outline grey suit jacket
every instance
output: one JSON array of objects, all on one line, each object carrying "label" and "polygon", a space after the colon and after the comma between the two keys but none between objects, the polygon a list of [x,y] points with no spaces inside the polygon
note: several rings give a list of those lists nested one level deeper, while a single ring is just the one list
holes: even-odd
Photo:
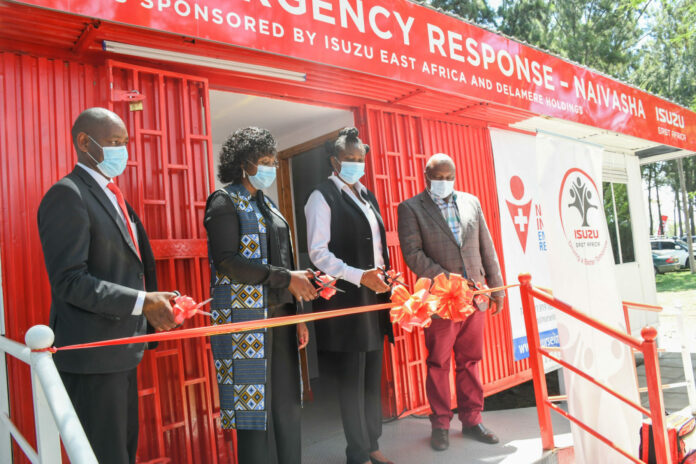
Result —
[{"label": "grey suit jacket", "polygon": [[[462,225],[462,247],[458,245],[438,206],[434,202],[427,191],[423,192],[399,204],[398,211],[398,232],[402,253],[407,266],[419,277],[433,278],[441,273],[465,273],[468,278],[481,283],[485,279],[490,287],[502,286],[503,282],[499,264],[490,233],[486,224],[479,201],[475,196],[464,192],[456,192],[456,199]],[[504,296],[504,291],[493,293],[493,297]]]}]

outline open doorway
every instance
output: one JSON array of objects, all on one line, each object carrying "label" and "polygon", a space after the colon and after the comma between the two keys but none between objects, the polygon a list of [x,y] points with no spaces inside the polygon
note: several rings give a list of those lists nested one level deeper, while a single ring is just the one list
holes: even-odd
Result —
[{"label": "open doorway", "polygon": [[[327,141],[334,140],[341,128],[354,125],[354,115],[352,111],[222,91],[210,90],[211,129],[213,142],[216,188],[223,187],[217,178],[219,151],[229,135],[240,128],[251,126],[262,127],[269,130],[277,140],[280,166],[276,182],[264,192],[276,203],[291,227],[296,258],[299,269],[310,267],[307,245],[304,205],[310,193],[330,172],[325,145]],[[313,326],[309,323],[310,341],[306,351],[306,362],[308,375],[314,395],[314,401],[306,404],[303,413],[303,456],[311,460],[313,454],[325,456],[327,439],[335,438],[342,441],[342,425],[334,387],[329,376],[323,374],[327,369],[317,353]],[[330,452],[338,451],[340,456],[344,445],[340,444],[336,450],[332,444]]]},{"label": "open doorway", "polygon": [[[304,104],[289,101],[222,91],[210,90],[211,123],[216,179],[216,188],[221,187],[217,174],[217,157],[222,146],[229,135],[238,129],[250,126],[256,126],[268,129],[277,140],[281,168],[278,173],[278,179],[265,193],[275,202],[290,224],[296,235],[297,213],[304,219],[302,211],[296,211],[296,205],[303,204],[306,198],[301,198],[307,188],[312,188],[328,174],[328,166],[322,153],[324,141],[336,136],[341,128],[354,125],[354,116],[351,111],[327,107]],[[304,243],[304,256],[298,253],[301,257],[300,264],[307,265],[306,244]],[[299,237],[295,235],[294,239],[296,248],[300,248]]]}]

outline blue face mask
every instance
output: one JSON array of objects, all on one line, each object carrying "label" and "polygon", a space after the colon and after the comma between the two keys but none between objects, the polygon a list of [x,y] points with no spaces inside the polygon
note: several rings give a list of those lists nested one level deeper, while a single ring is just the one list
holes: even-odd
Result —
[{"label": "blue face mask", "polygon": [[341,165],[339,174],[340,178],[344,180],[347,184],[352,185],[356,183],[364,175],[365,171],[365,162],[349,162],[341,162]]},{"label": "blue face mask", "polygon": [[454,189],[454,181],[442,180],[430,180],[430,192],[435,196],[443,199],[449,197],[453,193]]},{"label": "blue face mask", "polygon": [[270,187],[274,182],[276,178],[276,168],[271,166],[257,165],[257,172],[254,176],[249,175],[248,178],[253,187],[257,189],[264,189]]},{"label": "blue face mask", "polygon": [[90,136],[87,136],[102,150],[103,156],[103,162],[98,162],[88,151],[87,154],[97,163],[97,167],[107,178],[113,178],[118,176],[123,173],[127,165],[128,155],[127,146],[103,147]]}]

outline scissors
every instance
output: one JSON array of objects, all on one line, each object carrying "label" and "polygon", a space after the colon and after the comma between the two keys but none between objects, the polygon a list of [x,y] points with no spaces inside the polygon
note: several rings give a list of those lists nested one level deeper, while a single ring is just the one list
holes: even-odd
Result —
[{"label": "scissors", "polygon": [[[490,294],[486,293],[482,293],[474,296],[473,298],[473,302],[477,309],[481,311],[487,310],[490,305],[492,298]],[[465,279],[470,289],[477,291],[483,290],[482,286],[473,281],[469,279]]]},{"label": "scissors", "polygon": [[314,284],[321,290],[328,289],[334,290],[341,293],[345,293],[345,291],[339,288],[334,285],[338,279],[334,278],[327,282],[323,281],[320,277],[324,275],[319,271],[314,271],[310,269],[307,269],[306,272],[312,275],[311,279]]},{"label": "scissors", "polygon": [[410,286],[404,282],[401,278],[403,273],[399,272],[396,272],[392,270],[387,270],[386,265],[379,268],[386,284],[392,287],[397,284],[402,285],[407,288]]},{"label": "scissors", "polygon": [[197,311],[200,314],[206,315],[212,317],[212,314],[209,312],[200,310],[200,308],[201,308],[209,303],[214,299],[210,298],[206,300],[197,304],[193,309]]}]

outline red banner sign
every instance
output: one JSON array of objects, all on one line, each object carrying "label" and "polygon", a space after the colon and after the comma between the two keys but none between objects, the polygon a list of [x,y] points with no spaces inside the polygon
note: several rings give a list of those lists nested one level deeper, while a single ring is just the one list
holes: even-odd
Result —
[{"label": "red banner sign", "polygon": [[22,2],[42,7],[275,53],[386,77],[534,112],[609,130],[685,149],[696,150],[696,113],[584,68],[425,7],[401,0],[39,0],[29,0]]}]

